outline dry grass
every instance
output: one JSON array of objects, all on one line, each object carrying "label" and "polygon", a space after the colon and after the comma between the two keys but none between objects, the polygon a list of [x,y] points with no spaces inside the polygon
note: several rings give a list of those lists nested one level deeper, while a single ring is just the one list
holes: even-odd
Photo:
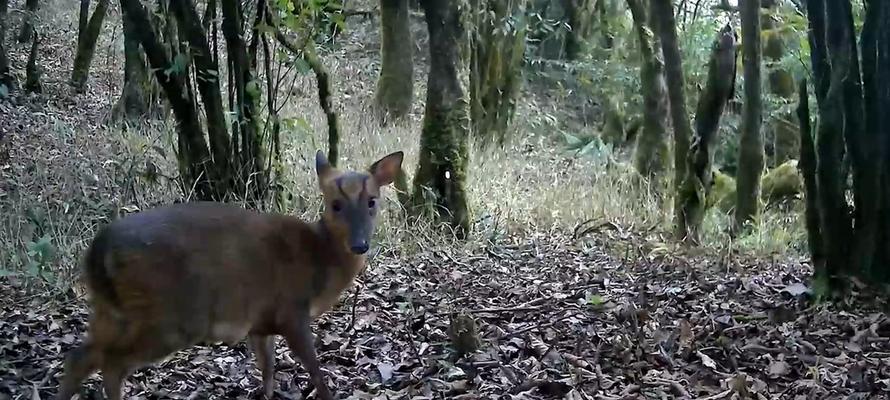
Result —
[{"label": "dry grass", "polygon": [[[39,98],[12,111],[30,127],[12,132],[10,164],[0,168],[0,225],[1,271],[19,276],[40,257],[27,251],[44,236],[50,239],[55,252],[40,265],[43,279],[23,279],[39,286],[66,289],[74,280],[76,262],[97,228],[112,219],[124,208],[145,208],[182,199],[183,192],[171,177],[176,175],[172,125],[160,122],[127,128],[102,125],[96,111],[79,118],[83,104],[92,110],[107,110],[118,88],[111,77],[121,61],[119,37],[103,45],[94,69],[99,71],[90,95],[72,96],[63,84],[68,71],[48,71],[49,92],[69,97],[67,111],[55,101]],[[560,234],[589,219],[609,221],[631,230],[667,232],[670,224],[670,201],[660,200],[662,190],[642,184],[628,163],[580,157],[565,152],[551,120],[537,113],[539,106],[528,101],[519,108],[513,138],[504,149],[472,150],[469,174],[469,193],[476,224],[472,242],[461,244],[427,225],[408,223],[395,209],[396,202],[390,200],[378,236],[382,250],[396,254],[434,247],[453,249],[508,240],[517,235]],[[342,125],[341,166],[363,169],[379,157],[397,149],[406,151],[405,170],[411,175],[417,160],[425,76],[420,70],[417,77],[414,114],[401,124],[381,127],[369,112],[376,75],[376,30],[367,22],[356,28],[341,50],[322,55],[335,80],[335,92]],[[286,211],[307,219],[315,218],[319,204],[312,159],[314,152],[326,143],[325,121],[315,97],[315,81],[310,75],[297,78],[281,117],[304,118],[311,130],[294,129],[283,132],[283,162],[287,169],[283,179],[291,200]],[[721,251],[729,248],[755,255],[794,255],[803,250],[803,236],[799,214],[770,210],[760,219],[751,234],[733,241],[727,236],[728,217],[714,214],[707,218],[704,234],[706,248]],[[77,13],[63,8],[51,17],[60,31],[48,32],[47,43],[68,43]],[[153,181],[144,175],[149,164],[157,166],[163,176]],[[41,223],[25,216],[36,213],[46,215]],[[37,115],[34,108],[42,103],[47,111]],[[106,25],[105,41],[116,29]],[[424,41],[422,29],[418,28],[418,44]],[[52,53],[46,57],[71,56]],[[108,21],[117,20],[113,11]]]}]

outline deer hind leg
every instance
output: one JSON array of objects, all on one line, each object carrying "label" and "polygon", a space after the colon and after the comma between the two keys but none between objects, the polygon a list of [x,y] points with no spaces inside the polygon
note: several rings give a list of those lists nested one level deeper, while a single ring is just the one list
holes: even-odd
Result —
[{"label": "deer hind leg", "polygon": [[274,343],[273,336],[269,335],[260,335],[252,334],[249,336],[250,346],[256,354],[258,368],[262,371],[262,388],[266,399],[272,399],[274,392],[274,371],[275,364]]}]

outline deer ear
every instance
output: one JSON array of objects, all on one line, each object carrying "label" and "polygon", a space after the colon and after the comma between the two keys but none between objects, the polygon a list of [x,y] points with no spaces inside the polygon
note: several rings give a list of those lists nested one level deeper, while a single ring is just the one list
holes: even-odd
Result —
[{"label": "deer ear", "polygon": [[404,155],[402,151],[398,151],[384,157],[372,164],[369,170],[377,184],[380,186],[384,186],[390,184],[394,181],[400,170]]},{"label": "deer ear", "polygon": [[321,150],[318,150],[316,154],[315,161],[315,165],[317,174],[319,178],[322,178],[330,172],[332,168],[329,162],[324,154]]}]

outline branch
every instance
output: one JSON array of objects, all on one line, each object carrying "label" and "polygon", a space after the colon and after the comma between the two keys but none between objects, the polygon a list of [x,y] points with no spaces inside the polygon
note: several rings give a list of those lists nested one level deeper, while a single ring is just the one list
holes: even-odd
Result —
[{"label": "branch", "polygon": [[332,103],[332,90],[329,73],[324,67],[317,55],[315,51],[315,46],[308,37],[302,44],[293,43],[280,29],[276,22],[273,27],[276,39],[288,50],[305,61],[315,73],[317,81],[319,103],[326,116],[328,128],[328,159],[332,165],[336,166],[338,157],[339,131],[339,120],[337,112],[333,110]]}]

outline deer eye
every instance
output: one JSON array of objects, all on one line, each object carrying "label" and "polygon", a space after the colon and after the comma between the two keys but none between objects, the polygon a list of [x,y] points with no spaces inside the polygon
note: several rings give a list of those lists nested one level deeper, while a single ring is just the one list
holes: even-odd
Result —
[{"label": "deer eye", "polygon": [[342,205],[340,201],[338,200],[334,200],[332,203],[332,210],[335,212],[339,213],[342,209]]},{"label": "deer eye", "polygon": [[372,198],[368,200],[368,206],[369,208],[373,208],[376,206],[377,202],[375,198]]}]

